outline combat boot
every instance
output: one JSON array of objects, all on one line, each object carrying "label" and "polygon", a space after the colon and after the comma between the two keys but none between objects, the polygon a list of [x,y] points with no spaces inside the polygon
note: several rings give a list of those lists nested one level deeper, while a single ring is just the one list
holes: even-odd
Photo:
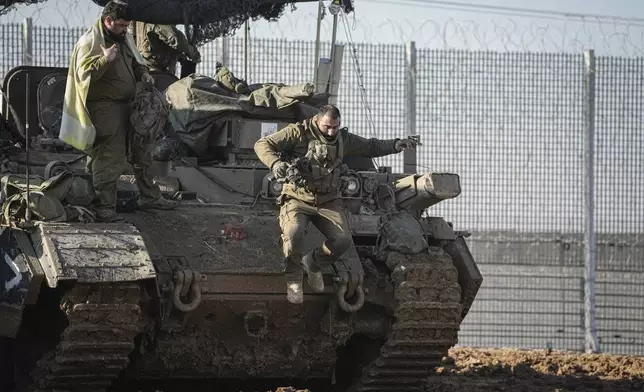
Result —
[{"label": "combat boot", "polygon": [[121,216],[117,214],[114,207],[97,207],[94,209],[96,221],[101,222],[111,223],[122,222],[127,222],[127,220]]},{"label": "combat boot", "polygon": [[295,282],[291,281],[287,283],[287,298],[289,302],[295,304],[299,304],[303,303],[303,291],[301,282]]},{"label": "combat boot", "polygon": [[[322,293],[325,287],[322,273],[320,269],[316,267],[313,252],[313,250],[305,255],[302,259],[302,265],[304,270],[307,274],[307,281],[313,292],[318,293]],[[317,272],[312,270],[317,269]]]},{"label": "combat boot", "polygon": [[142,209],[148,209],[171,210],[176,208],[179,203],[178,201],[165,199],[165,198],[161,196],[156,199],[146,198],[142,198],[137,201],[137,208]]}]

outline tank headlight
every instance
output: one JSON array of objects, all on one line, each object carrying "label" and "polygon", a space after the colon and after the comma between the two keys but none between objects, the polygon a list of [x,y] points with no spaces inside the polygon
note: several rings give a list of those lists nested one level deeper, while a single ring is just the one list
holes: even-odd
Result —
[{"label": "tank headlight", "polygon": [[271,189],[272,193],[277,194],[281,193],[283,185],[282,183],[277,181],[273,181],[271,184]]},{"label": "tank headlight", "polygon": [[346,188],[346,192],[351,195],[355,195],[359,190],[359,183],[357,179],[355,178],[349,178],[347,181]]},{"label": "tank headlight", "polygon": [[377,189],[378,185],[378,181],[372,178],[366,177],[363,181],[363,185],[365,192],[370,193],[374,192]]}]

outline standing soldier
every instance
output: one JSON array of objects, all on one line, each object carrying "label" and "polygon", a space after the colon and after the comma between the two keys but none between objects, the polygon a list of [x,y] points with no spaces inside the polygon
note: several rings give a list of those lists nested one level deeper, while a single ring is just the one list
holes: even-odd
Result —
[{"label": "standing soldier", "polygon": [[184,61],[188,59],[194,63],[199,63],[201,60],[201,56],[198,50],[192,45],[188,41],[185,35],[173,25],[163,25],[140,22],[134,22],[134,32],[137,46],[143,57],[147,66],[154,70],[162,71],[176,74],[176,65],[178,61]]},{"label": "standing soldier", "polygon": [[[81,36],[75,46],[70,60],[59,139],[79,150],[84,151],[89,155],[88,168],[92,174],[92,182],[99,199],[96,215],[99,220],[110,221],[120,220],[116,213],[117,191],[117,181],[126,168],[128,133],[131,127],[129,104],[135,95],[137,82],[153,85],[154,81],[127,31],[129,23],[127,4],[121,0],[113,0],[106,4],[98,21]],[[150,152],[150,154],[134,154],[142,157],[132,164],[140,193],[138,208],[170,209],[175,207],[175,202],[164,199],[150,172],[151,149],[147,146],[131,146]]]},{"label": "standing soldier", "polygon": [[[304,186],[286,183],[278,200],[280,207],[279,222],[282,232],[283,250],[285,258],[285,273],[287,288],[287,297],[290,303],[303,303],[302,282],[303,270],[307,272],[309,285],[313,291],[318,293],[324,291],[324,285],[321,269],[337,260],[353,243],[350,229],[339,198],[341,165],[344,156],[380,157],[416,147],[416,141],[408,139],[379,140],[375,138],[367,139],[351,133],[345,128],[340,131],[340,113],[337,107],[327,104],[313,117],[302,122],[292,124],[273,134],[264,137],[257,141],[254,148],[259,158],[274,174],[276,178],[285,178],[290,164],[280,159],[281,154],[293,159],[308,157],[311,164],[311,172],[318,174],[306,181]],[[325,242],[306,255],[302,257],[302,243],[308,222],[313,223],[326,238]]]}]

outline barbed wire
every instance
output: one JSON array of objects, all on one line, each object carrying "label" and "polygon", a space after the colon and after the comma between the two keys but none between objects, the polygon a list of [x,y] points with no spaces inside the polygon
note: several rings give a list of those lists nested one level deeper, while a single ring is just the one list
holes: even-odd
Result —
[{"label": "barbed wire", "polygon": [[101,8],[91,0],[33,0],[33,4],[15,4],[9,7],[0,18],[0,24],[21,23],[25,18],[30,17],[35,25],[48,26],[88,27],[100,14]]},{"label": "barbed wire", "polygon": [[[636,23],[629,24],[621,21],[609,21],[598,19],[568,20],[526,17],[499,17],[476,20],[472,19],[438,18],[415,21],[407,19],[397,19],[389,18],[374,22],[361,18],[359,12],[349,17],[353,19],[352,33],[354,41],[358,43],[402,43],[415,40],[418,48],[532,52],[578,53],[587,49],[594,49],[599,55],[612,55],[632,57],[642,56],[644,44],[644,24]],[[306,31],[317,15],[309,13],[304,17],[284,16],[280,22],[265,26],[272,37],[290,38],[293,31]],[[329,17],[322,21],[323,36],[329,36],[333,25]]]},{"label": "barbed wire", "polygon": [[[538,15],[504,12],[497,10],[483,10],[474,17],[467,13],[460,13],[461,17],[450,16],[455,12],[438,12],[430,19],[389,18],[379,19],[364,13],[360,3],[349,17],[353,43],[398,44],[414,40],[418,48],[496,51],[577,53],[587,49],[594,49],[598,55],[607,55],[633,57],[641,56],[644,49],[644,24],[635,19],[576,15],[568,18],[549,14]],[[90,0],[50,0],[35,4],[21,5],[0,18],[0,23],[19,23],[27,16],[31,16],[34,25],[55,25],[73,27],[84,27],[92,23],[101,9]],[[278,22],[254,21],[251,26],[253,38],[314,39],[317,14],[317,3],[313,4],[298,4],[294,13],[286,12]],[[388,4],[392,7],[400,7],[401,1],[418,5],[424,9],[455,9],[442,4],[433,4],[418,0],[380,0],[377,4]],[[333,26],[331,15],[327,12],[321,23],[322,37],[329,40]],[[342,32],[337,36],[340,41],[345,42],[346,38]]]}]

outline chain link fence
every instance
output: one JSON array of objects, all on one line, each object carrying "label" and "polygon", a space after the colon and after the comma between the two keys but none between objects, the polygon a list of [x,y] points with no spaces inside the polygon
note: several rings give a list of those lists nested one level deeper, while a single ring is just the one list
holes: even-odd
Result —
[{"label": "chain link fence", "polygon": [[[483,286],[460,331],[460,345],[583,350],[588,344],[587,331],[596,337],[601,352],[644,355],[644,234],[644,89],[644,59],[637,57],[596,57],[594,67],[588,67],[584,53],[551,53],[416,49],[413,45],[345,44],[338,103],[343,113],[343,123],[357,134],[387,138],[404,136],[412,123],[424,144],[417,153],[417,171],[446,171],[460,174],[463,192],[458,198],[433,207],[429,213],[447,218],[457,230],[471,231],[468,242],[484,276]],[[250,82],[302,83],[313,80],[315,42],[278,39],[250,39],[248,47],[242,38],[224,38],[204,46],[198,72],[212,76],[217,60]],[[1,75],[24,62],[27,42],[32,42],[32,65],[65,66],[74,43],[85,29],[33,28],[29,34],[19,25],[0,25]],[[378,163],[402,172],[403,155],[381,158]],[[321,43],[321,57],[329,56],[330,43]],[[590,223],[596,238],[588,237]],[[363,102],[362,86],[366,90],[367,102]],[[415,93],[410,96],[410,79]],[[373,114],[373,125],[366,119]]]}]

